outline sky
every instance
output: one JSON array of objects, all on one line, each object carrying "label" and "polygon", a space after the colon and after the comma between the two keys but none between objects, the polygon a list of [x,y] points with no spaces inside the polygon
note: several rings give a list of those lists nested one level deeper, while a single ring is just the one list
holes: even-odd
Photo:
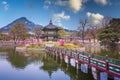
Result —
[{"label": "sky", "polygon": [[100,22],[104,19],[105,16],[109,16],[113,18],[120,18],[120,0],[0,0],[0,28],[4,26],[5,26],[10,23],[16,19],[17,19],[21,17],[25,17],[29,20],[37,24],[45,26],[45,25],[49,24],[49,21],[52,20],[55,25],[61,26],[64,28],[72,30],[76,30],[80,25],[80,20],[83,19],[88,19],[90,24],[96,25],[101,23]]}]

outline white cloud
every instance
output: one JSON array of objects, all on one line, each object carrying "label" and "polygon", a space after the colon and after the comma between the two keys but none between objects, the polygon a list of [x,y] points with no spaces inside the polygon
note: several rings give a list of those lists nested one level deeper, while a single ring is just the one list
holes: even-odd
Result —
[{"label": "white cloud", "polygon": [[64,10],[63,12],[57,14],[53,14],[53,20],[59,22],[61,22],[61,20],[69,20],[70,18],[70,16],[69,15],[65,15],[65,14]]},{"label": "white cloud", "polygon": [[45,0],[44,4],[44,8],[49,8],[49,6],[51,6],[56,5],[53,7],[59,6],[63,6],[67,8],[69,8],[74,12],[76,13],[77,12],[81,10],[84,3],[88,2],[90,0]]},{"label": "white cloud", "polygon": [[51,1],[50,0],[46,0],[45,3],[46,4],[50,5],[51,3]]},{"label": "white cloud", "polygon": [[92,25],[100,25],[102,21],[104,18],[104,16],[98,13],[95,14],[95,13],[86,12],[88,13],[86,14],[88,18],[88,22]]},{"label": "white cloud", "polygon": [[50,7],[48,6],[54,6],[52,5],[61,6],[67,6],[68,4],[68,0],[45,0],[44,4],[44,8],[47,9]]},{"label": "white cloud", "polygon": [[79,10],[81,9],[83,4],[82,1],[83,0],[69,0],[69,7],[75,12],[81,11]]},{"label": "white cloud", "polygon": [[60,6],[64,6],[68,5],[68,0],[56,0],[55,4]]},{"label": "white cloud", "polygon": [[65,25],[64,27],[60,21],[59,23],[57,23],[58,26],[64,28],[64,29],[68,29]]},{"label": "white cloud", "polygon": [[61,22],[60,23],[59,21],[58,26],[62,27],[63,26]]},{"label": "white cloud", "polygon": [[3,8],[6,12],[9,8],[9,6],[7,2],[6,1],[2,1]]},{"label": "white cloud", "polygon": [[64,10],[63,12],[55,14],[53,14],[53,21],[57,23],[58,26],[65,28],[62,24],[62,20],[69,20],[70,18],[70,16],[69,15],[65,15],[65,14]]},{"label": "white cloud", "polygon": [[94,0],[95,2],[99,4],[105,5],[109,2],[106,0]]},{"label": "white cloud", "polygon": [[2,4],[6,5],[8,3],[6,1],[2,1]]},{"label": "white cloud", "polygon": [[5,5],[4,8],[5,12],[6,11],[9,9],[9,5]]},{"label": "white cloud", "polygon": [[44,8],[46,9],[50,8],[48,7],[53,3],[49,0],[45,0],[44,4]]}]

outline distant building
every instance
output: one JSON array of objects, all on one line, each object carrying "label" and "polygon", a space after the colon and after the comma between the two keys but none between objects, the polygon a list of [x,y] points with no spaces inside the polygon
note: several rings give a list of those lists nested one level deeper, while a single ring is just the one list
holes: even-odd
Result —
[{"label": "distant building", "polygon": [[47,41],[55,41],[59,38],[58,33],[58,31],[62,29],[63,28],[58,27],[54,25],[53,24],[51,19],[50,22],[47,26],[46,25],[43,29],[44,33],[43,35],[43,39]]},{"label": "distant building", "polygon": [[[49,24],[43,27],[44,26],[40,26],[40,27],[42,31],[41,35],[40,33],[40,38],[46,41],[57,41],[59,37],[58,32],[60,30],[64,28],[62,28],[57,26],[52,23],[52,20],[50,20]],[[35,34],[32,30],[28,30],[30,31],[28,32],[30,36],[30,37],[35,38],[34,36]],[[9,35],[9,30],[7,31],[1,31],[0,33],[7,35]]]}]

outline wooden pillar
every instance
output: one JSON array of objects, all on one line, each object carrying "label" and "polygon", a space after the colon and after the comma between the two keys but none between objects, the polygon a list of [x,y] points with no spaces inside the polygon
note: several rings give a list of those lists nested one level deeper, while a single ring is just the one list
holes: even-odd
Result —
[{"label": "wooden pillar", "polygon": [[109,69],[108,67],[109,67],[107,60],[106,63],[106,71],[110,70]]},{"label": "wooden pillar", "polygon": [[88,60],[88,64],[90,64],[90,61],[91,57],[89,55]]},{"label": "wooden pillar", "polygon": [[58,54],[54,55],[56,56],[56,62],[57,60],[59,55]]},{"label": "wooden pillar", "polygon": [[[63,62],[64,56],[61,56],[60,59],[60,67],[61,67]],[[61,59],[61,57],[62,57],[62,58]]]},{"label": "wooden pillar", "polygon": [[55,53],[56,56],[58,56],[58,53]]},{"label": "wooden pillar", "polygon": [[72,51],[71,49],[70,56],[72,56]]},{"label": "wooden pillar", "polygon": [[79,54],[77,54],[77,58],[78,58],[76,61],[76,69],[79,69],[80,68],[80,64],[78,60],[79,60]]},{"label": "wooden pillar", "polygon": [[60,59],[63,60],[64,58],[64,56],[61,52],[60,57]]},{"label": "wooden pillar", "polygon": [[80,63],[78,62],[76,62],[76,69],[80,69]]},{"label": "wooden pillar", "polygon": [[107,60],[108,56],[106,54],[105,59],[106,71],[110,70],[109,69],[108,61]]},{"label": "wooden pillar", "polygon": [[76,79],[79,79],[79,70],[80,72],[79,67],[79,62],[76,62]]},{"label": "wooden pillar", "polygon": [[101,71],[97,70],[97,80],[100,80],[100,72]]},{"label": "wooden pillar", "polygon": [[68,56],[68,64],[70,64],[70,58]]},{"label": "wooden pillar", "polygon": [[77,57],[79,61],[79,56],[80,56],[78,52]]},{"label": "wooden pillar", "polygon": [[69,69],[69,65],[71,64],[67,63],[66,71],[67,70]]}]

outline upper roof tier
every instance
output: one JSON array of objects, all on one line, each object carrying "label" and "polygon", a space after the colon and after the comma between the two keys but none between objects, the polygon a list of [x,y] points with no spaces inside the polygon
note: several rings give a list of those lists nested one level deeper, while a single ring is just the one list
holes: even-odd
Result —
[{"label": "upper roof tier", "polygon": [[62,28],[55,25],[54,26],[51,19],[49,23],[49,24],[43,28],[43,30],[48,29],[52,30],[53,29],[57,29],[58,30],[62,29]]}]

